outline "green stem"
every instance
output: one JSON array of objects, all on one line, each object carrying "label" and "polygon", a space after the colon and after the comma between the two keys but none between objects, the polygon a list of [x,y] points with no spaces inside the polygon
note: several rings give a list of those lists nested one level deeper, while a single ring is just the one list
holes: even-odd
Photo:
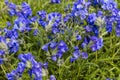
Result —
[{"label": "green stem", "polygon": [[7,74],[4,69],[2,65],[1,66],[1,67],[5,75]]},{"label": "green stem", "polygon": [[97,61],[98,53],[97,51],[95,57],[96,57],[96,61]]}]

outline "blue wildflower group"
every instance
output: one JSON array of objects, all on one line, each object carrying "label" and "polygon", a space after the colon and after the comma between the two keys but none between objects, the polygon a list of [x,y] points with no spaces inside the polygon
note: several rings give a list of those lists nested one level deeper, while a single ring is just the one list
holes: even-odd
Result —
[{"label": "blue wildflower group", "polygon": [[[44,35],[50,40],[45,42],[44,43],[41,47],[42,52],[47,53],[42,57],[46,57],[49,60],[53,61],[55,63],[59,63],[60,60],[63,60],[64,63],[64,55],[68,57],[70,56],[69,60],[71,64],[72,63],[81,58],[81,59],[86,60],[89,56],[89,52],[94,52],[99,50],[103,47],[104,43],[103,35],[104,37],[104,35],[112,33],[112,31],[115,31],[117,37],[120,37],[120,11],[117,7],[117,3],[113,0],[76,0],[71,7],[69,4],[68,6],[65,10],[66,14],[58,13],[60,12],[55,12],[47,13],[47,11],[43,10],[37,11],[36,15],[32,15],[32,10],[29,4],[25,2],[24,1],[21,5],[17,5],[7,0],[5,0],[5,3],[7,7],[8,13],[10,17],[15,17],[15,18],[12,23],[8,21],[7,26],[2,29],[0,29],[0,65],[4,64],[6,62],[10,60],[6,58],[6,55],[14,55],[18,54],[20,49],[22,50],[23,48],[24,43],[25,39],[21,40],[24,38],[23,35],[30,37],[29,35],[32,31],[34,37],[38,37],[40,34],[42,28],[47,34],[48,35]],[[44,76],[48,75],[49,70],[48,72],[49,61],[44,62],[44,60],[40,62],[36,61],[34,56],[29,51],[28,53],[24,52],[27,54],[20,54],[19,53],[18,58],[21,62],[19,62],[16,68],[9,73],[6,74],[7,79],[10,80],[16,80],[20,79],[23,75],[23,73],[27,71],[31,79],[38,80],[42,80]],[[51,4],[59,4],[63,1],[61,0],[50,0]],[[56,79],[54,75],[50,73],[49,79],[52,80],[56,80]],[[106,34],[102,33],[102,29],[106,29]],[[41,45],[42,41],[41,43],[36,45]],[[30,41],[25,41],[28,42]]]}]

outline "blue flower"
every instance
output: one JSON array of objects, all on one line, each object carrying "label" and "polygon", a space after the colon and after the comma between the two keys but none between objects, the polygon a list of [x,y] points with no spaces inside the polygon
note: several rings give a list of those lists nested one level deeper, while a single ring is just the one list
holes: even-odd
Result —
[{"label": "blue flower", "polygon": [[47,12],[43,10],[39,11],[36,13],[41,17],[39,18],[43,20],[46,19]]},{"label": "blue flower", "polygon": [[22,8],[22,12],[25,17],[31,16],[32,15],[32,11],[29,5],[30,4],[28,4],[25,2],[24,2],[21,4]]},{"label": "blue flower", "polygon": [[114,24],[115,20],[114,16],[107,16],[105,20],[106,22],[105,21],[106,27],[106,31],[110,33],[111,32],[112,32],[113,27],[112,29],[113,25],[113,22]]},{"label": "blue flower", "polygon": [[99,35],[99,27],[95,25],[93,25],[92,28],[92,30],[95,36],[98,37]]},{"label": "blue flower", "polygon": [[[31,53],[28,52],[27,54],[22,54],[22,56],[27,60],[25,61],[29,61],[31,62],[35,59],[34,58]],[[22,57],[20,60],[21,60],[23,61],[24,59],[22,60]]]},{"label": "blue flower", "polygon": [[88,3],[86,4],[85,0],[77,0],[74,4],[72,8],[72,13],[71,11],[72,17],[73,15],[76,19],[78,17],[82,20],[84,20],[88,14],[87,7],[91,4]]},{"label": "blue flower", "polygon": [[119,37],[120,37],[120,24],[117,24],[116,27],[116,36]]},{"label": "blue flower", "polygon": [[76,11],[80,10],[84,8],[83,3],[86,1],[82,0],[78,0],[74,3],[73,8],[72,10]]},{"label": "blue flower", "polygon": [[102,48],[103,44],[103,39],[102,38],[98,38],[94,36],[92,36],[91,39],[92,42],[93,40],[93,44],[91,46],[92,51],[96,51]]},{"label": "blue flower", "polygon": [[60,29],[53,27],[52,28],[52,33],[55,34],[60,32]]},{"label": "blue flower", "polygon": [[91,32],[92,31],[92,27],[88,25],[84,27],[85,31],[87,32]]},{"label": "blue flower", "polygon": [[10,3],[6,0],[5,3],[8,7],[9,8],[8,12],[10,16],[14,16],[16,14],[16,10],[17,6],[13,3],[12,2]]},{"label": "blue flower", "polygon": [[12,9],[10,9],[8,13],[10,16],[14,16],[16,14],[16,10]]},{"label": "blue flower", "polygon": [[42,50],[45,50],[47,53],[49,45],[49,44],[49,43],[42,46]]},{"label": "blue flower", "polygon": [[6,76],[8,80],[15,80],[17,76],[15,75],[17,74],[16,70],[14,70],[10,73],[7,73]]},{"label": "blue flower", "polygon": [[[18,56],[18,60],[19,59],[26,64],[27,60],[28,61],[32,63],[34,63],[34,58],[31,53],[26,53],[28,54],[21,54]],[[27,66],[28,65],[26,65],[26,66]]]},{"label": "blue flower", "polygon": [[55,76],[53,75],[51,75],[50,78],[50,80],[56,80]]},{"label": "blue flower", "polygon": [[80,17],[81,20],[84,20],[88,14],[88,11],[86,9],[82,9],[82,10],[77,11],[73,12],[75,11],[72,12],[73,16],[78,17]]},{"label": "blue flower", "polygon": [[36,22],[38,18],[39,17],[35,16],[31,18],[30,19],[31,23],[34,22]]},{"label": "blue flower", "polygon": [[90,38],[89,37],[85,37],[83,43],[87,44],[88,45],[90,41]]},{"label": "blue flower", "polygon": [[34,36],[37,36],[39,32],[38,29],[35,29],[33,33]]},{"label": "blue flower", "polygon": [[52,41],[51,43],[50,41],[50,47],[51,49],[55,49],[57,47],[57,43]]},{"label": "blue flower", "polygon": [[58,48],[58,50],[64,53],[64,52],[68,51],[68,47],[66,43],[65,42],[61,40],[59,43]]},{"label": "blue flower", "polygon": [[91,25],[93,25],[97,18],[96,13],[91,13],[93,14],[89,14],[87,20],[87,22]]},{"label": "blue flower", "polygon": [[19,62],[18,65],[17,69],[15,70],[20,74],[22,74],[24,71],[26,67],[26,66],[23,62]]},{"label": "blue flower", "polygon": [[92,45],[91,47],[92,51],[97,51],[97,45]]},{"label": "blue flower", "polygon": [[5,51],[4,50],[0,50],[0,56],[5,54]]},{"label": "blue flower", "polygon": [[46,70],[48,67],[48,62],[47,62],[43,64],[43,66]]},{"label": "blue flower", "polygon": [[113,9],[112,12],[112,16],[118,17],[119,15],[120,17],[119,12],[120,10],[116,8],[117,9]]},{"label": "blue flower", "polygon": [[82,59],[87,59],[88,58],[88,54],[85,52],[83,52],[81,53]]},{"label": "blue flower", "polygon": [[57,56],[56,55],[52,55],[51,58],[52,60],[56,62],[57,60]]},{"label": "blue flower", "polygon": [[78,46],[74,46],[74,50],[79,50],[79,47]]},{"label": "blue flower", "polygon": [[5,4],[8,5],[9,4],[9,0],[4,0]]},{"label": "blue flower", "polygon": [[95,1],[91,0],[91,1],[93,5],[98,5],[99,4],[99,0],[93,0]]},{"label": "blue flower", "polygon": [[38,80],[42,80],[42,65],[37,62],[35,63],[37,64],[33,64],[32,69],[32,74],[36,75],[35,76],[35,78],[33,79]]},{"label": "blue flower", "polygon": [[4,37],[0,35],[0,42],[2,42],[6,43],[6,41],[5,37]]},{"label": "blue flower", "polygon": [[56,22],[59,22],[62,16],[60,13],[56,12],[52,12],[48,14],[48,19],[49,21],[53,21],[55,19]]},{"label": "blue flower", "polygon": [[9,27],[12,25],[10,22],[9,22],[6,23],[8,28]]},{"label": "blue flower", "polygon": [[106,78],[106,80],[111,80],[111,78]]},{"label": "blue flower", "polygon": [[103,12],[99,10],[97,14],[97,17],[102,17],[103,16]]},{"label": "blue flower", "polygon": [[58,58],[62,58],[63,54],[63,52],[59,50],[58,51],[56,54],[56,55]]},{"label": "blue flower", "polygon": [[[19,62],[17,68],[14,70],[10,72],[12,73],[7,73],[7,75],[6,75],[8,80],[12,80],[19,79],[21,76],[22,78],[22,75],[26,67],[26,64],[23,62]],[[26,53],[24,56],[25,58]],[[21,55],[23,55],[22,53]],[[29,55],[28,53],[27,55]]]},{"label": "blue flower", "polygon": [[23,62],[26,63],[27,60],[26,59],[24,55],[23,54],[19,54],[18,59],[19,59]]},{"label": "blue flower", "polygon": [[14,28],[12,29],[16,29],[22,32],[23,32],[27,31],[25,32],[29,31],[28,32],[32,29],[30,27],[31,23],[30,25],[31,22],[27,17],[21,16],[17,18],[16,19],[14,22]]},{"label": "blue flower", "polygon": [[68,19],[69,21],[72,17],[72,15],[71,14],[67,14],[63,19],[64,23],[68,22]]},{"label": "blue flower", "polygon": [[4,59],[2,58],[0,58],[0,65],[3,64]]},{"label": "blue flower", "polygon": [[73,57],[77,59],[80,57],[80,51],[79,50],[75,50],[73,53]]},{"label": "blue flower", "polygon": [[40,19],[38,20],[38,24],[42,26],[44,29],[48,24],[48,22],[46,21],[44,21]]},{"label": "blue flower", "polygon": [[12,38],[8,44],[7,43],[9,50],[9,52],[12,53],[16,53],[19,49],[19,44],[17,40],[13,39]]},{"label": "blue flower", "polygon": [[76,59],[77,58],[71,57],[70,60],[70,62],[74,62]]},{"label": "blue flower", "polygon": [[31,68],[30,70],[29,68],[28,73],[31,79],[33,77],[32,74],[33,72]]},{"label": "blue flower", "polygon": [[76,2],[73,7],[73,10],[80,10],[84,8],[85,7],[81,4]]},{"label": "blue flower", "polygon": [[18,31],[14,29],[10,30],[6,30],[5,33],[5,38],[17,39],[18,37]]},{"label": "blue flower", "polygon": [[115,1],[113,0],[106,0],[108,1],[104,1],[102,5],[102,8],[105,10],[112,10],[118,7],[117,6],[117,5]]},{"label": "blue flower", "polygon": [[58,28],[59,25],[62,19],[62,15],[60,13],[56,12],[51,12],[53,13],[49,13],[48,16],[48,20],[51,25],[52,23],[52,32],[55,33],[54,31],[56,30],[59,31]]},{"label": "blue flower", "polygon": [[81,40],[82,39],[81,35],[76,35],[76,40]]},{"label": "blue flower", "polygon": [[81,45],[82,48],[86,48],[87,45],[84,41]]},{"label": "blue flower", "polygon": [[7,5],[10,9],[16,9],[17,6],[13,3],[12,2]]},{"label": "blue flower", "polygon": [[51,3],[56,3],[58,4],[62,1],[58,0],[51,0]]}]

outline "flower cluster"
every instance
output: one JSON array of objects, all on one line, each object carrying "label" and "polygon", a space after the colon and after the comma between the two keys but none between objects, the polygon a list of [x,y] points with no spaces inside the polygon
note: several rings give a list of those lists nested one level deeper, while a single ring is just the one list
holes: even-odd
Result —
[{"label": "flower cluster", "polygon": [[70,62],[72,62],[79,58],[81,55],[82,59],[87,59],[88,58],[88,54],[85,52],[80,52],[79,47],[77,46],[74,47],[73,57],[70,58]]},{"label": "flower cluster", "polygon": [[[81,46],[84,48],[89,47],[90,47],[92,51],[96,51],[102,48],[103,44],[103,40],[101,35],[100,32],[102,31],[100,30],[105,28],[107,33],[111,33],[113,30],[114,28],[116,32],[116,36],[119,36],[120,35],[119,32],[120,32],[119,29],[119,8],[118,10],[117,5],[115,1],[113,0],[94,0],[96,1],[88,0],[89,1],[81,0],[77,0],[73,5],[72,10],[71,8],[71,13],[67,14],[65,17],[65,22],[69,22],[70,18],[71,19],[77,24],[81,26],[80,30],[82,27],[85,32],[81,34],[84,35],[83,42],[82,41]],[[76,53],[79,57],[80,53],[79,51],[74,51],[73,54],[75,54]],[[81,39],[81,37],[80,36],[76,36],[77,40]],[[95,10],[96,11],[93,11],[91,10]],[[78,45],[77,45],[78,47],[80,46]],[[89,46],[87,47],[87,44]],[[69,17],[67,16],[70,15]],[[92,46],[91,44],[92,42]],[[95,9],[94,8],[95,6]],[[116,24],[118,25],[115,25]]]},{"label": "flower cluster", "polygon": [[64,53],[68,51],[68,47],[66,43],[65,42],[61,40],[60,42],[55,42],[53,41],[42,46],[42,49],[48,52],[49,50],[48,51],[49,46],[52,50],[56,50],[57,49],[56,53],[52,55],[51,54],[51,58],[53,61],[57,61],[58,58],[62,58],[63,54]]},{"label": "flower cluster", "polygon": [[[19,49],[19,43],[16,39],[10,38],[6,38],[5,34],[4,36],[0,36],[0,64],[2,64],[4,60],[5,61],[6,61],[5,54],[7,54],[16,53]],[[9,34],[9,36],[10,36],[10,35]]]},{"label": "flower cluster", "polygon": [[44,72],[46,74],[43,74],[43,70],[43,69],[47,69],[48,63],[47,62],[43,64],[44,63],[38,62],[34,59],[34,58],[31,53],[26,53],[28,54],[21,54],[17,57],[22,61],[20,63],[19,61],[17,68],[10,73],[6,73],[8,74],[6,75],[8,79],[9,80],[13,80],[20,79],[21,78],[23,73],[25,70],[26,69],[27,69],[31,79],[32,79],[34,75],[34,79],[37,80],[42,80],[42,77],[47,75],[48,74]]},{"label": "flower cluster", "polygon": [[51,32],[55,34],[60,32],[60,27],[59,26],[61,25],[62,21],[62,15],[59,13],[58,12],[54,12],[47,14],[47,12],[42,10],[43,11],[38,11],[38,14],[40,17],[38,22],[39,24],[40,25],[46,29],[47,31],[50,30],[51,30]]}]

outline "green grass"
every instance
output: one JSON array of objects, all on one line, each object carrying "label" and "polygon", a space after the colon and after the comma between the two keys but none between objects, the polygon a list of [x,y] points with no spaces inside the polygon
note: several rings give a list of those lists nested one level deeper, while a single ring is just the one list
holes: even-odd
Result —
[{"label": "green grass", "polygon": [[[96,52],[89,53],[89,58],[86,60],[79,59],[75,62],[74,63],[70,63],[69,61],[70,55],[69,57],[65,57],[64,62],[61,66],[56,65],[56,63],[55,63],[50,60],[49,61],[49,67],[48,68],[49,74],[53,74],[56,76],[57,80],[104,80],[107,78],[116,78],[116,80],[120,80],[120,38],[115,36],[115,32],[113,30],[112,34],[111,34],[106,37],[107,36],[103,36],[104,41],[104,45],[102,49]],[[41,61],[43,62],[48,61],[44,56],[43,58],[43,56],[48,53],[42,51],[41,48],[45,43],[49,42],[49,40],[47,39],[45,31],[40,27],[38,26],[40,30],[40,34],[36,37],[33,36],[29,37],[24,35],[24,37],[22,37],[23,35],[20,36],[26,40],[25,46],[24,44],[22,48],[17,54],[10,56],[12,57],[16,57],[16,58],[11,59],[13,62],[1,66],[0,71],[0,80],[6,80],[5,76],[5,72],[9,72],[16,68],[17,64],[19,61],[17,58],[17,57],[18,54],[30,51],[35,57],[37,61]],[[17,4],[21,4],[21,2],[25,1],[29,3],[33,11],[33,15],[35,15],[38,10],[45,10],[49,13],[52,12],[59,12],[64,14],[64,7],[68,4],[72,4],[73,2],[73,0],[63,0],[61,4],[51,4],[50,5],[49,0],[9,0]],[[4,0],[1,0],[0,3],[0,27],[5,27],[7,21],[11,21],[12,23],[11,17],[8,16],[6,11],[5,9]],[[23,76],[22,80],[30,80],[26,71]],[[43,43],[39,46],[36,46],[38,41],[42,42]],[[61,38],[67,42],[67,40],[63,37],[67,37],[63,35],[61,35]],[[72,54],[72,50],[67,53],[68,55],[71,54]],[[71,45],[68,41],[69,49]],[[22,50],[25,49],[25,51]],[[119,3],[120,5],[120,2],[118,2]],[[64,56],[66,56],[65,54]]]}]

